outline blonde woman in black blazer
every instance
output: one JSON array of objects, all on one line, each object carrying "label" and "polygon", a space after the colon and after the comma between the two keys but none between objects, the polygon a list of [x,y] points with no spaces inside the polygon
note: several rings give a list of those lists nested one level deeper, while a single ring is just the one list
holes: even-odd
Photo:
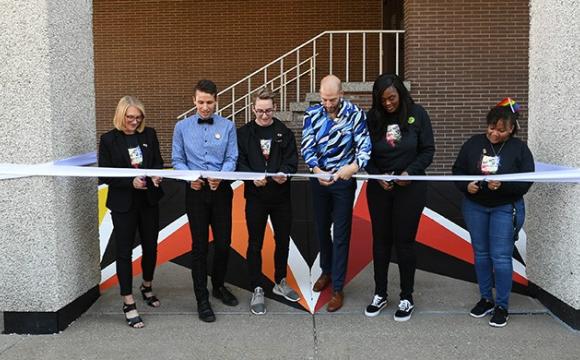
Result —
[{"label": "blonde woman in black blazer", "polygon": [[[106,205],[111,211],[114,228],[116,249],[116,265],[125,316],[128,325],[134,328],[142,328],[144,324],[137,311],[135,301],[132,294],[132,251],[137,229],[139,230],[142,249],[142,262],[143,280],[140,290],[144,299],[149,306],[156,307],[160,306],[160,302],[152,291],[152,283],[157,255],[157,243],[159,228],[159,212],[158,203],[163,194],[160,184],[162,179],[158,177],[137,177],[133,178],[100,178],[99,181],[109,186]],[[118,103],[114,119],[115,128],[100,137],[98,164],[101,167],[162,169],[163,165],[158,139],[154,128],[145,127],[145,110],[142,102],[132,96],[124,96]]]}]

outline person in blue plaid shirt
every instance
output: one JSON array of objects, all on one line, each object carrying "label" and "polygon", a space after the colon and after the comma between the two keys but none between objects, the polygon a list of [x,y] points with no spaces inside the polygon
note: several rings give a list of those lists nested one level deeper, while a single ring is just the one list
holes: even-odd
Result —
[{"label": "person in blue plaid shirt", "polygon": [[[366,117],[365,112],[349,101],[342,98],[343,93],[340,79],[332,74],[322,78],[320,86],[321,103],[307,109],[304,116],[303,138],[301,144],[301,153],[311,172],[317,174],[328,174],[327,178],[311,178],[313,204],[315,215],[316,232],[320,246],[320,263],[322,274],[313,286],[313,291],[320,292],[332,283],[333,295],[327,307],[327,311],[334,312],[342,307],[344,296],[343,289],[346,272],[351,231],[353,205],[357,183],[352,176],[366,165],[370,157],[371,143],[366,125]],[[334,231],[331,237],[331,225]]]}]

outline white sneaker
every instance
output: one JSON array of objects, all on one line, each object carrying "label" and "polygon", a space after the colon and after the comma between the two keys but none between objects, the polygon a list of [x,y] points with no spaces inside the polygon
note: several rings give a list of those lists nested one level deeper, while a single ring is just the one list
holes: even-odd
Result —
[{"label": "white sneaker", "polygon": [[262,315],[266,313],[266,311],[264,293],[263,289],[260,287],[256,287],[254,290],[250,304],[250,309],[252,313],[258,315]]},{"label": "white sneaker", "polygon": [[408,300],[404,299],[405,300],[401,300],[398,306],[398,310],[395,312],[394,316],[394,320],[399,322],[403,322],[409,320],[411,317],[414,308],[414,304],[412,303]]},{"label": "white sneaker", "polygon": [[386,307],[387,303],[387,297],[383,297],[375,294],[371,304],[369,304],[365,310],[365,315],[368,317],[374,317],[380,314],[381,310]]},{"label": "white sneaker", "polygon": [[300,299],[299,295],[287,284],[286,278],[283,278],[280,282],[279,284],[275,284],[273,291],[274,294],[282,296],[287,300],[293,302],[298,302]]}]

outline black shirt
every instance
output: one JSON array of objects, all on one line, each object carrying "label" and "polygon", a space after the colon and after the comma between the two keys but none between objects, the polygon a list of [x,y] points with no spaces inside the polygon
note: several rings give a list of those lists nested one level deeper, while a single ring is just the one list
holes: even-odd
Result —
[{"label": "black shirt", "polygon": [[[406,170],[409,175],[424,175],[427,167],[431,164],[435,149],[433,133],[429,116],[425,110],[419,104],[413,104],[409,112],[406,129],[398,124],[398,114],[388,114],[380,118],[375,118],[369,113],[369,122],[379,122],[383,130],[379,137],[372,136],[372,150],[370,159],[366,167],[367,173],[372,174],[401,173]],[[391,139],[394,133],[397,139]],[[397,134],[397,127],[400,133]]]},{"label": "black shirt", "polygon": [[[254,121],[248,123],[238,129],[237,138],[239,154],[237,165],[237,171],[254,172],[265,172],[274,173],[278,172],[289,173],[295,173],[298,165],[298,155],[294,133],[279,120],[274,118],[273,124],[267,127],[261,127]],[[290,200],[290,180],[282,184],[278,184],[268,177],[268,184],[263,187],[256,187],[252,181],[245,181],[244,192],[246,199],[252,198],[273,203]],[[268,159],[265,159],[261,140],[271,139]]]},{"label": "black shirt", "polygon": [[[535,168],[532,154],[528,147],[524,142],[517,138],[512,137],[501,144],[492,145],[485,134],[480,134],[472,137],[464,143],[453,166],[452,171],[454,175],[485,175],[482,170],[482,160],[483,156],[493,156],[497,155],[499,158],[499,165],[495,174],[504,174],[528,172],[533,172]],[[467,192],[468,181],[457,181],[455,184],[459,190],[463,192],[467,198],[484,206],[491,207],[512,203],[520,199],[528,191],[532,184],[531,182],[502,182],[501,186],[497,190],[491,191],[487,186],[483,186],[476,194],[471,194]]]}]

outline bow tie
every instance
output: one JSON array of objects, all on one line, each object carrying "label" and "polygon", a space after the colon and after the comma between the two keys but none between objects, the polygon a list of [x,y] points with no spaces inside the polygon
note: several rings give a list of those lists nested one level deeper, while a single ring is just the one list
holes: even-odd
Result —
[{"label": "bow tie", "polygon": [[199,117],[198,120],[198,124],[205,124],[212,125],[214,121],[212,116],[206,119]]}]

